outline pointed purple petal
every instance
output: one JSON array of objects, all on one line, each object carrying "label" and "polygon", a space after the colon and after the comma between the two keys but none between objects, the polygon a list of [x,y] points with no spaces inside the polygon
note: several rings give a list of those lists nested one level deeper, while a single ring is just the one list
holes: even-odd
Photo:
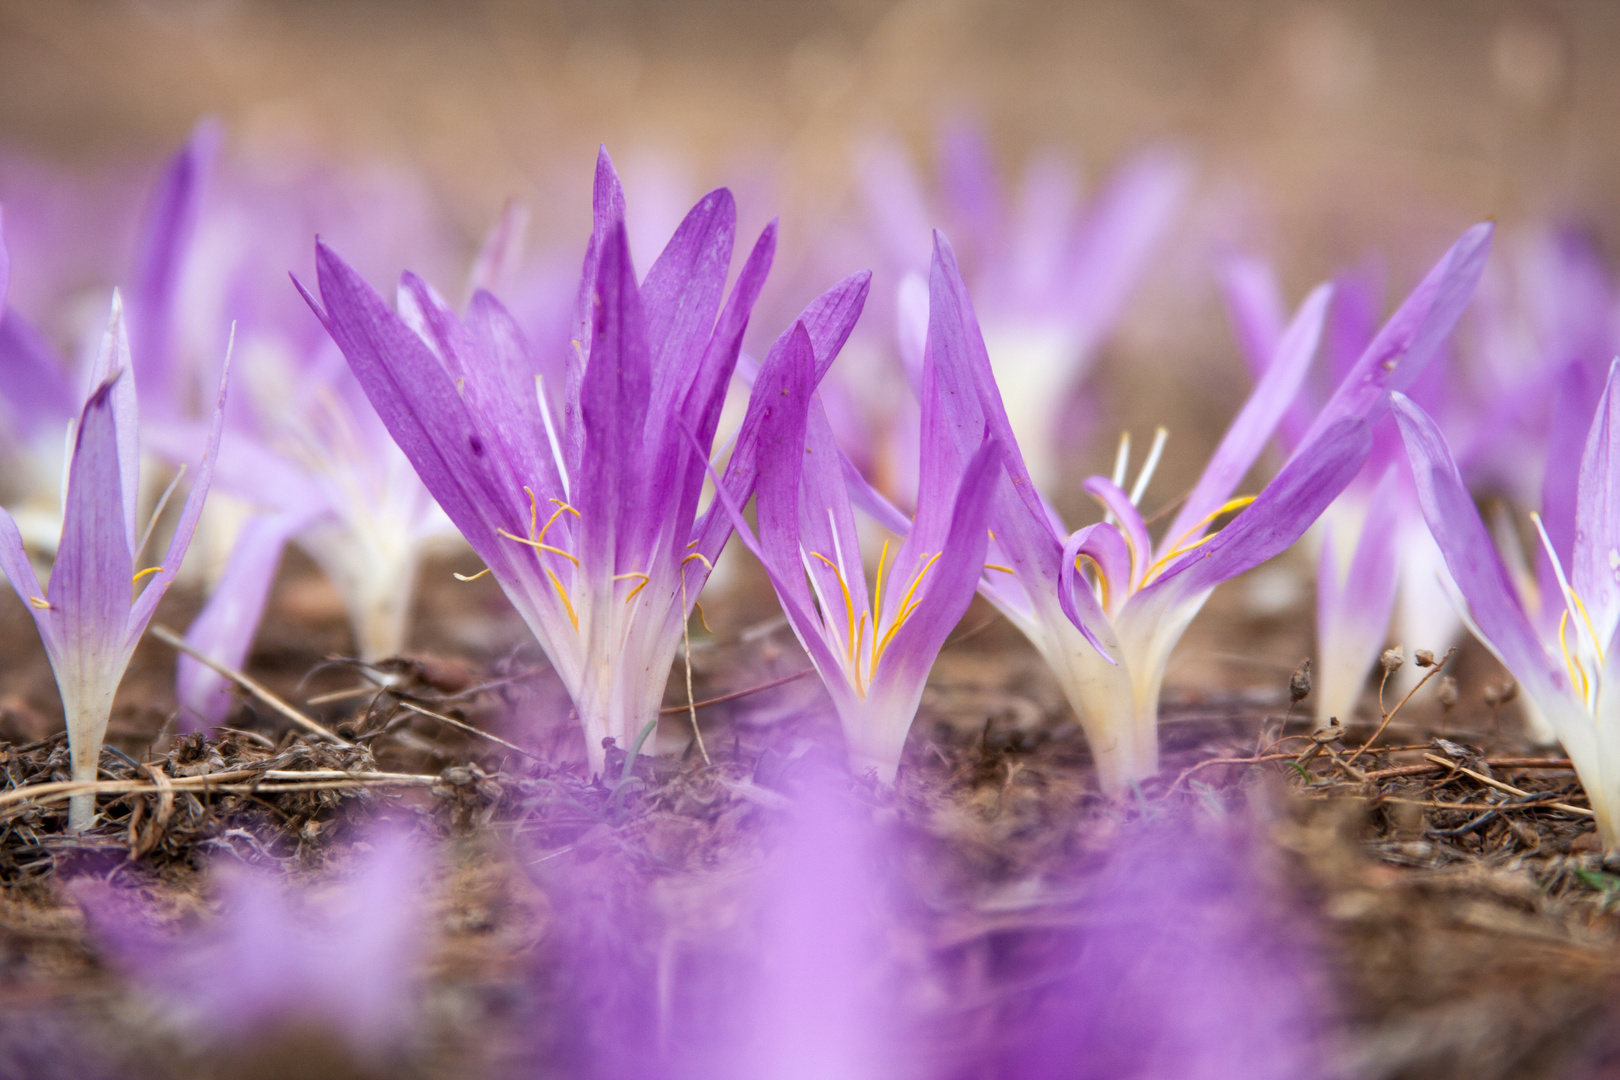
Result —
[{"label": "pointed purple petal", "polygon": [[1548,659],[1462,479],[1443,435],[1428,414],[1403,395],[1396,394],[1392,405],[1404,440],[1420,506],[1454,580],[1481,634],[1531,696],[1540,696],[1548,684],[1558,685],[1563,677],[1549,668]]},{"label": "pointed purple petal", "polygon": [[1269,364],[1245,405],[1235,419],[1165,535],[1176,545],[1198,536],[1206,518],[1226,502],[1270,440],[1276,428],[1296,398],[1320,341],[1323,323],[1332,294],[1332,286],[1321,285],[1308,296],[1280,340]]},{"label": "pointed purple petal", "polygon": [[1261,258],[1231,253],[1220,260],[1217,269],[1218,282],[1241,354],[1255,380],[1261,379],[1269,368],[1287,323],[1287,316],[1280,285],[1271,266]]},{"label": "pointed purple petal", "polygon": [[1366,460],[1371,441],[1366,423],[1352,417],[1336,423],[1294,457],[1249,506],[1213,538],[1183,555],[1137,595],[1139,599],[1164,588],[1189,596],[1203,592],[1280,554],[1295,542],[1358,473]]},{"label": "pointed purple petal", "polygon": [[74,394],[62,364],[37,330],[16,309],[6,309],[0,321],[0,389],[0,407],[12,429],[24,439],[31,439],[44,425],[63,425],[75,415]]},{"label": "pointed purple petal", "polygon": [[1411,386],[1440,347],[1468,304],[1484,268],[1495,226],[1481,223],[1466,231],[1410,295],[1361,356],[1320,413],[1302,445],[1306,445],[1333,424],[1348,416],[1360,416],[1372,423],[1381,418],[1387,406],[1385,391],[1402,391]]},{"label": "pointed purple petal", "polygon": [[1616,392],[1620,361],[1612,362],[1580,464],[1576,523],[1570,582],[1577,596],[1583,601],[1597,631],[1598,640],[1607,650],[1620,620],[1620,392]]},{"label": "pointed purple petal", "polygon": [[33,601],[45,599],[45,589],[41,585],[28,557],[14,519],[4,508],[0,508],[0,571],[27,608],[34,620],[48,651],[54,655],[58,647],[55,626],[49,610],[42,609]]}]

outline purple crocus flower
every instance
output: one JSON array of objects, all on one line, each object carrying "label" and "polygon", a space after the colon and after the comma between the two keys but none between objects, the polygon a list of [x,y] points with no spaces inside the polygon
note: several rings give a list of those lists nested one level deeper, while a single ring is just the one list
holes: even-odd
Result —
[{"label": "purple crocus flower", "polygon": [[[1620,678],[1614,666],[1616,628],[1620,626],[1620,414],[1620,364],[1612,365],[1577,464],[1556,456],[1549,460],[1549,475],[1573,467],[1577,477],[1576,497],[1563,508],[1566,516],[1558,521],[1532,515],[1553,579],[1554,589],[1542,591],[1527,574],[1511,574],[1478,514],[1447,443],[1435,420],[1409,399],[1396,395],[1395,409],[1424,516],[1445,557],[1472,630],[1513,675],[1538,722],[1546,724],[1564,746],[1587,793],[1605,848],[1620,847],[1620,698],[1607,683],[1611,676]],[[1559,551],[1552,537],[1554,530],[1571,539],[1566,554]]]},{"label": "purple crocus flower", "polygon": [[[1405,469],[1397,467],[1402,450],[1392,425],[1375,428],[1372,449],[1362,470],[1321,517],[1317,579],[1318,662],[1314,705],[1320,721],[1352,715],[1367,675],[1385,645],[1394,611],[1398,637],[1412,647],[1445,648],[1460,629],[1445,592],[1444,563],[1425,525]],[[1326,328],[1327,375],[1333,385],[1342,385],[1371,348],[1388,349],[1410,336],[1403,363],[1409,373],[1427,372],[1421,381],[1408,374],[1402,384],[1427,398],[1447,397],[1441,364],[1429,365],[1469,299],[1483,271],[1491,235],[1489,230],[1474,230],[1449,252],[1376,341],[1374,335],[1378,288],[1366,271],[1341,274],[1335,284],[1335,300]],[[1222,267],[1222,285],[1243,352],[1257,378],[1264,378],[1281,341],[1281,291],[1270,269],[1256,259],[1233,258]],[[1283,446],[1295,452],[1309,430],[1315,407],[1308,384],[1283,418],[1278,432]],[[1405,671],[1403,679],[1421,671],[1411,665]]]},{"label": "purple crocus flower", "polygon": [[[114,696],[132,654],[159,602],[176,576],[200,516],[213,471],[223,418],[225,391],[222,377],[206,447],[168,549],[159,565],[137,571],[135,567],[151,531],[138,531],[136,505],[140,468],[136,393],[120,299],[115,293],[110,321],[90,378],[91,389],[71,435],[72,450],[67,463],[62,530],[48,588],[41,588],[11,514],[0,510],[0,567],[34,618],[54,671],[64,706],[74,781],[94,781]],[[95,795],[81,792],[70,801],[69,828],[88,829],[95,817]]]},{"label": "purple crocus flower", "polygon": [[280,874],[239,863],[216,865],[221,909],[215,919],[176,938],[156,932],[142,906],[104,881],[80,877],[72,885],[96,936],[116,964],[170,1011],[177,1024],[217,1044],[293,1025],[317,1026],[341,1036],[361,1055],[376,1055],[410,1034],[415,1013],[414,971],[430,945],[424,916],[428,866],[419,847],[402,828],[376,828],[350,856],[348,879],[320,893],[295,887]]},{"label": "purple crocus flower", "polygon": [[1001,474],[1001,450],[995,440],[986,438],[963,470],[956,470],[937,392],[923,399],[924,452],[918,511],[891,563],[888,542],[883,543],[874,584],[868,591],[846,476],[850,471],[813,389],[812,372],[825,369],[832,358],[816,356],[808,333],[801,324],[792,331],[781,383],[760,381],[753,391],[768,403],[760,432],[757,495],[759,538],[755,540],[731,497],[722,496],[740,536],[765,566],[790,623],[828,689],[842,724],[853,768],[874,771],[881,782],[892,783],[932,664],[945,640],[970,604],[986,556],[988,498]]},{"label": "purple crocus flower", "polygon": [[[597,165],[594,230],[585,261],[575,345],[560,370],[546,371],[499,302],[481,291],[462,321],[411,274],[402,280],[398,315],[323,243],[316,248],[321,302],[305,295],[331,333],[381,418],[428,488],[493,573],[551,659],[579,714],[592,770],[602,771],[607,737],[628,748],[655,719],[686,619],[732,527],[720,505],[696,515],[707,463],[691,446],[689,432],[707,454],[749,314],[775,251],[774,222],[761,236],[722,307],[736,216],[730,192],[720,189],[699,201],[639,286],[630,263],[620,183],[604,150]],[[849,278],[813,304],[803,317],[818,357],[836,355],[865,299],[867,276]],[[751,489],[762,406],[757,399],[739,432],[724,482],[735,501],[745,500]],[[786,337],[767,356],[766,369],[790,362]]]},{"label": "purple crocus flower", "polygon": [[[1006,447],[1007,478],[993,499],[990,520],[992,538],[980,591],[1029,637],[1050,664],[1088,734],[1104,791],[1117,796],[1157,770],[1156,703],[1169,652],[1215,586],[1288,548],[1358,470],[1369,446],[1365,423],[1348,403],[1325,417],[1307,445],[1257,497],[1232,500],[1230,494],[1269,439],[1313,353],[1327,301],[1326,290],[1312,296],[1285,337],[1288,357],[1275,365],[1234,424],[1163,540],[1155,546],[1136,507],[1157,453],[1128,494],[1122,465],[1115,479],[1096,476],[1086,483],[1111,516],[1064,539],[1056,515],[1040,496],[1022,462],[997,392],[983,339],[949,245],[938,233],[931,285],[925,385],[937,385],[958,462],[965,462],[976,434],[987,429]],[[1235,510],[1243,511],[1225,528],[1212,533],[1214,521]]]},{"label": "purple crocus flower", "polygon": [[872,231],[883,243],[890,265],[905,276],[899,292],[899,350],[914,382],[920,375],[928,293],[924,240],[932,224],[943,223],[961,244],[994,373],[1013,430],[1020,438],[1031,477],[1044,489],[1057,481],[1064,449],[1059,434],[1085,375],[1181,212],[1192,173],[1184,154],[1165,145],[1137,152],[1117,169],[1087,206],[1077,205],[1081,182],[1071,162],[1048,150],[1029,159],[1015,197],[1002,190],[991,148],[980,128],[960,123],[947,129],[939,148],[940,199],[929,199],[904,150],[888,143],[870,147],[860,162],[859,177],[871,212]]}]

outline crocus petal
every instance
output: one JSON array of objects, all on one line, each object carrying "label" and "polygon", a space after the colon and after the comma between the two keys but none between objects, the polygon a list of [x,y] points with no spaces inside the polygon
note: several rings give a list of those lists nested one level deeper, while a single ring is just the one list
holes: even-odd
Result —
[{"label": "crocus petal", "polygon": [[170,161],[146,217],[137,258],[131,309],[133,356],[141,381],[149,383],[149,400],[158,403],[158,409],[173,409],[178,388],[172,341],[178,313],[175,308],[183,268],[197,225],[203,192],[222,134],[218,124],[210,120],[200,122],[185,146]]},{"label": "crocus petal", "polygon": [[[1324,541],[1317,579],[1318,668],[1316,694],[1317,714],[1323,722],[1333,717],[1350,718],[1365,679],[1385,643],[1396,596],[1400,565],[1397,555],[1400,492],[1393,469],[1387,470],[1369,495],[1347,573],[1341,573],[1331,529]],[[1340,502],[1328,512],[1331,517],[1344,504]]]},{"label": "crocus petal", "polygon": [[1336,423],[1292,459],[1251,504],[1209,541],[1181,556],[1131,601],[1163,589],[1187,596],[1199,594],[1276,556],[1293,544],[1360,471],[1372,442],[1365,423],[1352,417]]},{"label": "crocus petal", "polygon": [[1085,481],[1085,490],[1099,501],[1118,522],[1119,530],[1129,546],[1131,557],[1131,571],[1127,583],[1130,589],[1138,588],[1146,574],[1153,557],[1153,547],[1147,527],[1140,513],[1126,492],[1106,477],[1092,476]]},{"label": "crocus petal", "polygon": [[1238,414],[1166,534],[1173,545],[1196,539],[1202,528],[1207,528],[1207,518],[1225,503],[1264,448],[1297,396],[1320,340],[1323,323],[1332,294],[1332,286],[1321,285],[1308,296],[1280,340],[1273,357],[1242,410]]},{"label": "crocus petal", "polygon": [[[237,540],[228,561],[207,602],[186,632],[187,643],[227,667],[241,669],[257,632],[287,539],[310,522],[309,512],[256,517],[246,525]],[[179,728],[184,731],[202,730],[220,724],[233,702],[225,677],[186,654],[177,661],[177,696],[180,708]]]},{"label": "crocus petal", "polygon": [[1620,620],[1620,392],[1616,392],[1620,361],[1612,364],[1590,431],[1579,470],[1576,524],[1570,583],[1593,621],[1599,643],[1607,650]]},{"label": "crocus petal", "polygon": [[133,550],[136,540],[136,505],[139,484],[140,456],[138,437],[139,426],[134,374],[122,301],[119,292],[115,289],[108,322],[100,348],[90,370],[87,398],[105,383],[112,383],[110,406],[122,481],[124,519],[127,545]]},{"label": "crocus petal", "polygon": [[[1080,579],[1077,561],[1082,554],[1096,564],[1107,600],[1105,610],[1115,610],[1131,593],[1131,558],[1128,544],[1118,528],[1107,522],[1081,528],[1070,536],[1063,551],[1058,598],[1064,614],[1083,631],[1090,616],[1079,607],[1081,595],[1092,596],[1091,587]],[[1113,663],[1114,659],[1105,652],[1104,657]]]},{"label": "crocus petal", "polygon": [[1240,347],[1240,352],[1256,382],[1262,378],[1268,369],[1284,332],[1287,320],[1281,288],[1270,265],[1261,259],[1233,253],[1221,259],[1217,268],[1217,276],[1229,319]]},{"label": "crocus petal", "polygon": [[1563,677],[1550,669],[1548,659],[1460,475],[1443,435],[1428,414],[1402,394],[1396,394],[1392,404],[1406,447],[1420,506],[1473,620],[1487,644],[1533,697],[1549,696],[1547,687],[1560,685]]},{"label": "crocus petal", "polygon": [[[656,427],[672,414],[696,376],[721,303],[734,240],[736,217],[735,202],[729,190],[721,188],[709,193],[692,208],[647,274],[640,291],[653,374],[652,406],[649,415]],[[656,445],[662,438],[661,429],[648,432],[648,441]]]},{"label": "crocus petal", "polygon": [[57,430],[75,415],[74,395],[61,363],[36,329],[16,309],[6,309],[0,321],[0,387],[0,407],[13,430],[24,439],[30,439],[46,425],[57,426]]},{"label": "crocus petal", "polygon": [[0,507],[0,570],[18,596],[26,605],[38,628],[48,652],[54,652],[58,647],[54,621],[48,609],[40,607],[36,601],[44,601],[45,588],[40,584],[25,549],[16,523],[8,511]]},{"label": "crocus petal", "polygon": [[1487,223],[1473,226],[1449,249],[1370,344],[1321,411],[1301,446],[1307,445],[1331,425],[1348,416],[1361,416],[1370,424],[1381,418],[1387,405],[1384,391],[1402,391],[1411,386],[1438,350],[1469,301],[1483,271],[1495,226]]},{"label": "crocus petal", "polygon": [[80,417],[69,471],[61,540],[46,596],[60,637],[61,654],[51,657],[60,681],[106,677],[105,667],[121,673],[120,649],[130,608],[133,576],[131,544],[126,538],[121,510],[123,503],[117,436],[110,399],[113,385],[109,380],[92,392]]},{"label": "crocus petal", "polygon": [[[1551,421],[1548,426],[1545,469],[1542,484],[1541,517],[1549,538],[1562,566],[1572,567],[1582,460],[1603,387],[1590,365],[1583,361],[1567,363],[1558,377]],[[1558,587],[1548,565],[1543,579],[1549,590],[1545,595],[1552,596]],[[1539,563],[1545,563],[1544,553]]]}]

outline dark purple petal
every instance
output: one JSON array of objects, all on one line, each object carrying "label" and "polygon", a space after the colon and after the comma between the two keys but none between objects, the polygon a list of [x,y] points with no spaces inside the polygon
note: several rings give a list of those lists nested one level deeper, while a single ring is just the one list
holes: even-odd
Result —
[{"label": "dark purple petal", "polygon": [[641,300],[646,320],[646,332],[653,374],[650,444],[655,446],[662,439],[662,425],[682,401],[697,374],[719,312],[730,263],[736,224],[735,202],[729,190],[721,188],[709,193],[691,209],[649,271],[641,287]]}]

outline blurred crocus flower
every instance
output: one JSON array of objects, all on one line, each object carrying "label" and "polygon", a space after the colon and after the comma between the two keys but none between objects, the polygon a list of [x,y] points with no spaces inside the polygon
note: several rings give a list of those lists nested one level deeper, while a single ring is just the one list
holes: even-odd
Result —
[{"label": "blurred crocus flower", "polygon": [[[1314,698],[1318,720],[1352,716],[1367,676],[1384,647],[1394,612],[1397,638],[1410,648],[1445,649],[1461,628],[1447,597],[1444,561],[1424,522],[1401,458],[1398,435],[1390,424],[1374,428],[1372,449],[1362,470],[1321,517],[1317,578],[1317,681]],[[1364,271],[1342,274],[1335,282],[1334,304],[1325,328],[1328,385],[1344,385],[1369,353],[1404,349],[1399,386],[1430,401],[1458,404],[1444,365],[1432,362],[1467,304],[1484,268],[1492,231],[1481,228],[1469,232],[1432,271],[1376,339],[1377,286]],[[1283,336],[1281,291],[1269,267],[1252,258],[1232,258],[1221,269],[1222,285],[1242,350],[1257,379],[1264,379]],[[1277,435],[1288,452],[1297,451],[1325,394],[1307,384],[1284,416]],[[1414,685],[1422,670],[1409,664],[1396,680],[1400,690]]]},{"label": "blurred crocus flower", "polygon": [[1035,979],[1007,1005],[1008,1021],[1000,1031],[1000,1067],[985,1074],[1032,1080],[1301,1080],[1332,1075],[1323,1038],[1330,1013],[1320,961],[1307,923],[1286,901],[1287,890],[1247,823],[1234,814],[1218,819],[1176,811],[1123,828],[1113,857],[1084,885],[1077,928],[1052,935],[1038,954],[1041,967],[1069,973],[1051,981]]},{"label": "blurred crocus flower", "polygon": [[[941,398],[958,468],[968,460],[985,428],[1004,445],[1008,478],[991,502],[989,553],[980,591],[1022,631],[1046,658],[1086,731],[1104,792],[1118,796],[1158,770],[1157,711],[1160,688],[1169,653],[1216,585],[1271,558],[1293,543],[1359,470],[1369,448],[1365,413],[1374,407],[1396,365],[1383,366],[1375,356],[1368,371],[1322,413],[1301,450],[1257,496],[1231,499],[1232,492],[1265,446],[1294,394],[1315,348],[1328,298],[1326,289],[1313,293],[1285,335],[1278,359],[1236,420],[1162,540],[1155,544],[1135,503],[1145,490],[1162,445],[1155,448],[1130,492],[1124,489],[1126,461],[1120,461],[1115,478],[1093,477],[1086,487],[1105,507],[1109,518],[1064,538],[1056,514],[1041,497],[1018,454],[966,289],[948,244],[938,236],[930,293],[927,373]],[[1215,522],[1232,511],[1241,511],[1223,528],[1212,532]]]},{"label": "blurred crocus flower", "polygon": [[[1524,565],[1521,557],[1505,562],[1482,522],[1443,434],[1430,416],[1403,395],[1395,398],[1395,409],[1425,519],[1441,549],[1474,632],[1512,674],[1538,723],[1548,725],[1566,750],[1585,789],[1605,848],[1620,847],[1620,694],[1606,683],[1620,674],[1611,663],[1620,619],[1620,387],[1616,384],[1620,364],[1613,364],[1578,460],[1576,496],[1559,522],[1532,515],[1552,574],[1554,589],[1542,590],[1527,573],[1511,574],[1508,565]],[[1566,552],[1560,552],[1551,536],[1555,528],[1571,539]],[[1548,472],[1571,467],[1572,462],[1550,459]]]},{"label": "blurred crocus flower", "polygon": [[[722,308],[736,213],[729,191],[716,190],[693,208],[640,286],[629,263],[622,188],[604,151],[598,161],[594,227],[580,293],[578,335],[560,370],[546,368],[546,354],[532,354],[502,305],[486,292],[476,295],[463,322],[411,274],[403,278],[398,315],[323,243],[317,251],[321,303],[309,297],[392,436],[507,594],[547,653],[575,703],[593,771],[602,771],[608,737],[628,748],[655,719],[684,625],[732,525],[721,506],[696,514],[725,389],[736,364],[743,332],[774,252],[775,224],[761,236]],[[860,309],[868,285],[864,275],[848,279],[814,304],[803,318],[819,355],[835,355]],[[750,495],[761,408],[750,406],[723,481],[738,502]],[[772,351],[776,363],[785,363],[786,341]]]},{"label": "blurred crocus flower", "polygon": [[[214,469],[225,404],[223,375],[201,460],[166,554],[157,566],[135,570],[153,527],[137,528],[140,457],[135,383],[120,301],[115,293],[110,321],[90,377],[91,390],[70,435],[72,449],[65,470],[62,528],[48,587],[41,588],[12,515],[0,510],[0,567],[34,618],[56,677],[65,711],[73,780],[94,782],[115,693],[134,650],[161,599],[176,576],[200,516]],[[95,817],[95,795],[85,792],[71,796],[69,828],[88,829]]]},{"label": "blurred crocus flower", "polygon": [[1139,153],[1122,164],[1088,206],[1077,205],[1081,182],[1071,164],[1055,153],[1039,154],[1028,163],[1016,199],[1002,190],[993,156],[981,130],[963,124],[949,130],[940,145],[940,200],[929,199],[903,150],[887,144],[869,148],[860,164],[860,178],[876,236],[884,242],[891,264],[905,275],[899,297],[900,353],[914,382],[920,377],[928,295],[924,239],[937,224],[957,237],[971,280],[991,365],[1013,430],[1021,441],[1031,478],[1044,489],[1058,480],[1063,449],[1075,441],[1058,437],[1082,380],[1180,213],[1192,172],[1183,154],[1163,145]]},{"label": "blurred crocus flower", "polygon": [[414,974],[431,945],[426,918],[428,862],[417,844],[403,828],[375,828],[364,844],[350,850],[344,880],[314,888],[298,888],[281,873],[237,863],[215,864],[220,909],[214,918],[178,937],[159,932],[142,906],[104,881],[81,876],[72,886],[97,938],[117,966],[167,1009],[176,1024],[218,1045],[288,1029],[325,1031],[343,1038],[358,1055],[378,1055],[409,1036],[416,1022]]},{"label": "blurred crocus flower", "polygon": [[882,545],[874,585],[868,590],[846,477],[847,466],[814,389],[813,372],[825,370],[832,357],[818,357],[802,324],[793,330],[784,363],[775,370],[784,383],[756,381],[754,392],[767,403],[760,435],[757,492],[759,535],[755,540],[734,501],[722,494],[740,537],[764,564],[790,623],[830,693],[842,724],[853,768],[874,771],[881,782],[892,783],[931,667],[942,645],[971,602],[985,559],[989,497],[1001,474],[1001,452],[994,440],[985,439],[963,471],[957,471],[937,394],[923,402],[924,451],[917,514],[891,563],[888,540]]}]

